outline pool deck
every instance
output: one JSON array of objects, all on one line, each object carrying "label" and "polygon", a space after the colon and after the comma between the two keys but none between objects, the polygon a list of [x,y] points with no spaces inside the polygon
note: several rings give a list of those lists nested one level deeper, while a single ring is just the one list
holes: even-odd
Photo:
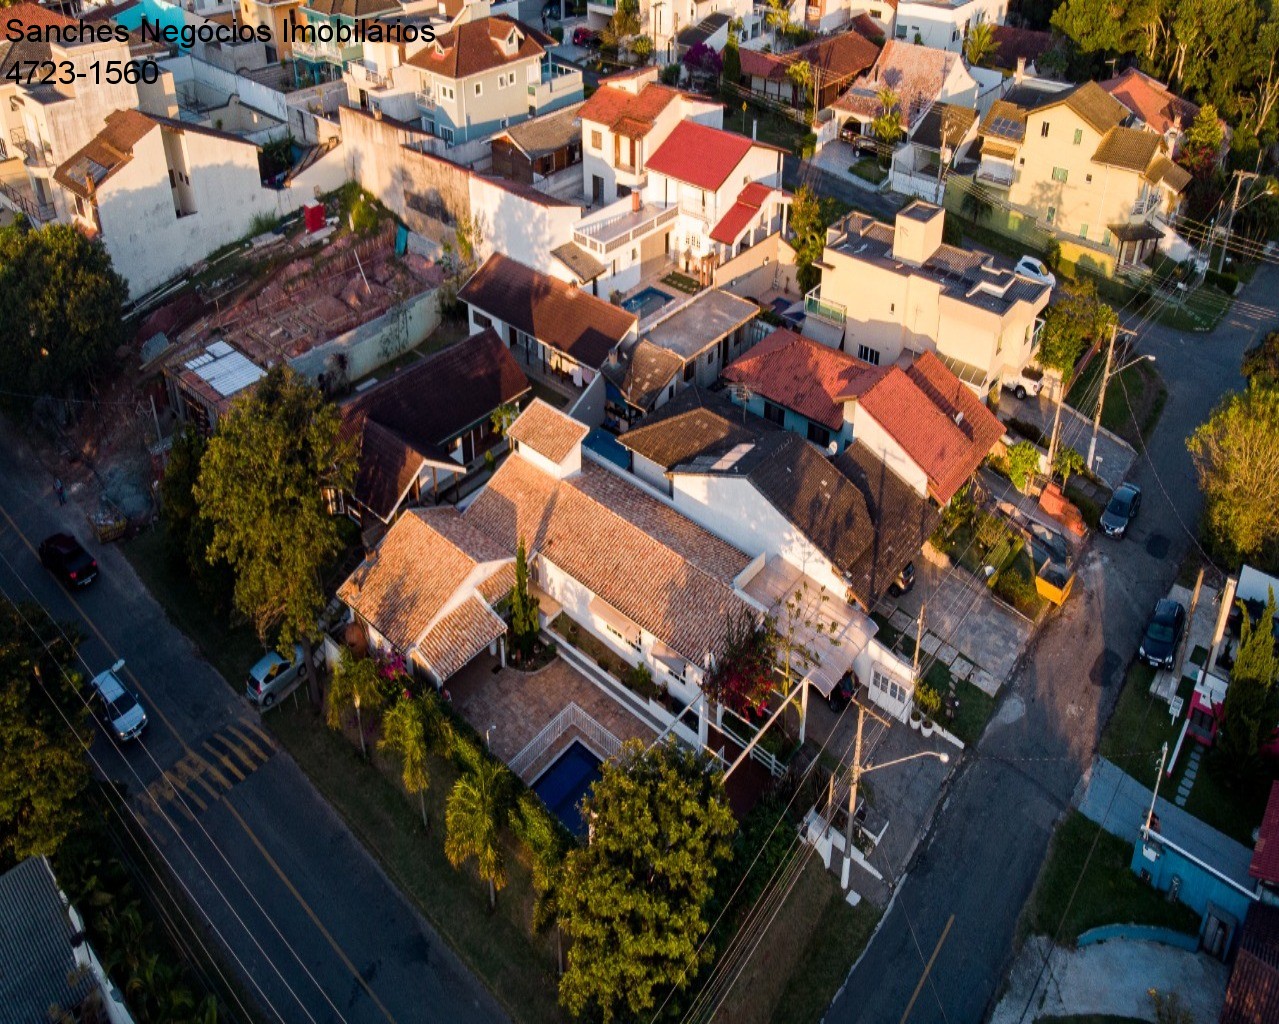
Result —
[{"label": "pool deck", "polygon": [[[487,730],[491,752],[508,764],[566,707],[573,702],[621,741],[637,739],[650,744],[657,735],[593,683],[559,658],[536,673],[525,673],[509,667],[500,668],[496,659],[483,654],[451,679],[448,684],[454,706],[483,737]],[[576,739],[586,741],[576,729],[570,728],[545,754],[528,765],[522,773],[525,783],[535,778]]]}]

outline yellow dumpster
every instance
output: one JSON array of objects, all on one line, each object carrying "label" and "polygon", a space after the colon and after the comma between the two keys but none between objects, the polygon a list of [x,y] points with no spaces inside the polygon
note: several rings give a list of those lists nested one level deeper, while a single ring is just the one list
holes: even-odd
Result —
[{"label": "yellow dumpster", "polygon": [[1059,606],[1064,603],[1072,588],[1074,580],[1074,574],[1070,567],[1052,559],[1047,559],[1036,574],[1036,587],[1038,595]]}]

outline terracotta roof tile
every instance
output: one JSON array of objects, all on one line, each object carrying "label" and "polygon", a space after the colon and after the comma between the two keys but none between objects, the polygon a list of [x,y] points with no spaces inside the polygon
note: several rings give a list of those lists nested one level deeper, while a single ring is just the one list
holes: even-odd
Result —
[{"label": "terracotta roof tile", "polygon": [[362,19],[381,16],[401,10],[401,4],[396,0],[307,0],[303,5],[304,12],[309,11],[328,16],[339,16],[354,19]]},{"label": "terracotta roof tile", "polygon": [[722,374],[726,380],[747,386],[750,391],[835,431],[844,427],[844,397],[852,397],[869,387],[886,371],[863,362],[849,355],[785,329],[777,329],[767,336],[750,351],[729,365]]},{"label": "terracotta roof tile", "polygon": [[733,245],[746,228],[759,214],[764,204],[776,190],[759,182],[750,182],[739,194],[734,204],[725,213],[711,231],[711,238],[727,245]]},{"label": "terracotta roof tile", "polygon": [[1019,59],[1024,59],[1028,63],[1034,63],[1053,47],[1052,33],[1048,32],[1003,25],[992,25],[992,32],[995,48],[991,61],[993,67],[1005,69],[1014,69]]},{"label": "terracotta roof tile", "polygon": [[416,651],[417,658],[441,681],[448,679],[489,646],[492,642],[506,634],[506,623],[479,598],[470,597],[442,617],[425,634]]},{"label": "terracotta roof tile", "polygon": [[732,404],[723,393],[713,393],[691,385],[634,427],[619,436],[618,441],[622,446],[666,470],[699,457],[718,458],[738,445],[753,442],[761,432],[779,429],[764,421],[746,423],[739,407]]},{"label": "terracotta roof tile", "polygon": [[541,399],[535,399],[514,422],[508,430],[508,437],[555,463],[561,462],[589,434],[589,427],[560,412]]},{"label": "terracotta roof tile", "polygon": [[635,315],[564,281],[539,272],[500,253],[494,253],[474,274],[459,293],[459,298],[484,312],[565,353],[584,366],[599,369],[619,342],[628,335],[637,322]]},{"label": "terracotta roof tile", "polygon": [[616,130],[621,122],[628,122],[623,133],[629,137],[643,137],[653,126],[656,119],[670,103],[683,95],[680,91],[660,84],[648,83],[636,93],[624,88],[603,84],[583,105],[578,114],[581,120],[599,124],[611,130]]},{"label": "terracotta roof tile", "polygon": [[649,172],[662,174],[710,191],[717,191],[751,150],[752,140],[744,136],[691,121],[681,121],[647,161]]},{"label": "terracotta roof tile", "polygon": [[134,146],[159,125],[155,119],[137,110],[127,109],[115,111],[107,115],[103,128],[84,146],[65,161],[54,172],[54,178],[62,185],[83,198],[90,198],[96,188],[111,177],[132,159]]},{"label": "terracotta roof tile", "polygon": [[[857,31],[848,31],[829,37],[816,40],[783,54],[767,54],[751,50],[740,50],[740,56],[743,75],[778,80],[784,79],[789,66],[800,61],[806,61],[816,70],[820,71],[823,84],[836,84],[841,80],[860,74],[873,65],[879,56],[880,50],[866,35]],[[882,36],[877,28],[873,33]]]},{"label": "terracotta roof tile", "polygon": [[870,118],[880,114],[879,92],[886,87],[891,88],[897,97],[905,120],[912,128],[939,96],[947,75],[960,58],[958,54],[897,40],[888,40],[871,70],[855,79],[848,90],[832,104],[834,108]]},{"label": "terracotta roof tile", "polygon": [[865,11],[852,18],[851,25],[854,31],[872,42],[884,40],[885,36],[884,30]]},{"label": "terracotta roof tile", "polygon": [[[437,38],[435,42],[419,50],[406,60],[407,64],[453,79],[463,78],[516,62],[542,57],[554,42],[551,38],[523,23],[502,15],[461,23]],[[506,42],[509,38],[515,41],[514,49],[507,53]]]},{"label": "terracotta roof tile", "polygon": [[1159,149],[1161,137],[1153,133],[1134,128],[1115,126],[1106,131],[1092,157],[1094,162],[1144,173]]},{"label": "terracotta roof tile", "polygon": [[1200,107],[1177,95],[1161,82],[1133,67],[1126,70],[1119,76],[1100,82],[1101,87],[1136,115],[1152,130],[1161,134],[1171,129],[1179,117],[1181,129],[1187,129],[1198,113]]},{"label": "terracotta roof tile", "polygon": [[647,410],[685,365],[683,357],[644,338],[628,351],[619,353],[619,360],[605,364],[601,371],[607,380],[614,384],[628,403],[638,409]]},{"label": "terracotta roof tile", "polygon": [[1222,1011],[1218,1020],[1219,1024],[1270,1024],[1279,1019],[1279,908],[1265,903],[1254,903],[1249,906],[1241,934],[1239,947],[1226,992]]},{"label": "terracotta roof tile", "polygon": [[1250,876],[1279,887],[1279,780],[1272,784],[1262,823],[1259,832],[1249,870]]}]

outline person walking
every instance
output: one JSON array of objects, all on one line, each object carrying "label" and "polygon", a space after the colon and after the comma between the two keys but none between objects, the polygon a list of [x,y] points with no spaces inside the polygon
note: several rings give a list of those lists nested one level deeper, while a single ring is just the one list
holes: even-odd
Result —
[{"label": "person walking", "polygon": [[54,489],[59,501],[60,505],[66,505],[66,497],[64,485],[60,479],[55,479],[54,485]]}]

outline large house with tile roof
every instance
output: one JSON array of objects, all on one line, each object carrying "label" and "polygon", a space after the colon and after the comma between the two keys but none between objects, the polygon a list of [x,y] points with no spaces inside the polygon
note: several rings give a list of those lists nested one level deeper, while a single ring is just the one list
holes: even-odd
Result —
[{"label": "large house with tile roof", "polygon": [[1130,67],[1117,76],[1097,83],[1131,112],[1130,125],[1162,136],[1171,155],[1178,156],[1182,140],[1199,112],[1199,106],[1171,91],[1165,84],[1134,67]]},{"label": "large house with tile roof", "polygon": [[1180,206],[1191,175],[1171,159],[1169,147],[1162,135],[1133,126],[1134,116],[1121,100],[1094,81],[1064,90],[1050,90],[1022,81],[991,106],[980,124],[981,160],[976,172],[976,183],[1045,230],[1076,243],[1095,254],[1095,262],[1106,267],[1140,264],[1159,246],[1178,258],[1188,255],[1175,247],[1182,243],[1168,223]]},{"label": "large house with tile roof", "polygon": [[997,267],[991,257],[945,244],[942,240],[945,210],[917,200],[898,213],[892,226],[853,212],[827,230],[820,283],[805,299],[805,334],[875,365],[888,366],[902,359],[912,363],[918,354],[932,351],[958,378],[983,397],[1003,378],[1017,373],[1033,360],[1038,345],[1041,317],[1052,292],[1048,285]]},{"label": "large house with tile roof", "polygon": [[818,39],[781,54],[766,53],[760,50],[740,49],[741,84],[757,95],[801,109],[809,105],[809,98],[788,75],[788,69],[794,64],[804,60],[813,71],[815,108],[821,110],[831,105],[849,86],[856,77],[871,67],[879,57],[879,46],[853,29],[833,36]]},{"label": "large house with tile roof", "polygon": [[905,134],[908,138],[935,103],[943,102],[962,107],[976,107],[978,84],[969,72],[960,54],[895,39],[887,41],[870,69],[858,76],[847,89],[831,106],[841,131],[850,130],[863,135],[872,135],[872,122],[883,113],[881,98],[884,90],[890,90],[896,98]]}]

